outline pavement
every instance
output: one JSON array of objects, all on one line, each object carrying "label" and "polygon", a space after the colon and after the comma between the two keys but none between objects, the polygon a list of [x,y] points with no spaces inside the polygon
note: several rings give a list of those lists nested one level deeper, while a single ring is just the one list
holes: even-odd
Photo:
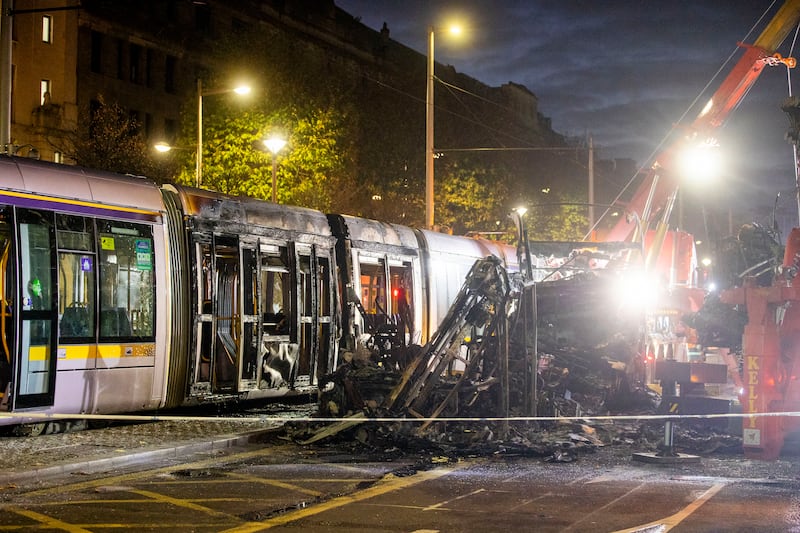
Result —
[{"label": "pavement", "polygon": [[34,479],[41,479],[68,473],[100,471],[127,467],[140,463],[174,460],[196,454],[226,453],[235,448],[242,448],[264,439],[266,435],[278,431],[281,426],[273,423],[192,421],[188,422],[157,422],[142,424],[131,424],[33,437],[0,436],[0,487]]}]

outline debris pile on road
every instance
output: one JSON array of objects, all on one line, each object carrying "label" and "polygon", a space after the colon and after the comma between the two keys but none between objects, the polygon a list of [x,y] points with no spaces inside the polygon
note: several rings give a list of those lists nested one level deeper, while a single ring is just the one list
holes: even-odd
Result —
[{"label": "debris pile on road", "polygon": [[[321,385],[320,417],[344,419],[340,423],[293,427],[292,438],[307,444],[338,436],[338,440],[381,449],[432,449],[437,453],[474,454],[521,454],[542,456],[558,462],[572,461],[579,454],[610,443],[657,447],[642,424],[591,423],[559,420],[523,420],[535,417],[587,417],[611,414],[654,414],[660,397],[632,378],[632,336],[638,335],[633,320],[608,319],[607,281],[595,274],[576,279],[528,285],[509,277],[497,260],[492,257],[476,262],[454,304],[428,344],[409,348],[411,352],[398,359],[407,363],[387,362],[365,349],[344,355],[345,363]],[[535,365],[532,354],[539,354]]]}]

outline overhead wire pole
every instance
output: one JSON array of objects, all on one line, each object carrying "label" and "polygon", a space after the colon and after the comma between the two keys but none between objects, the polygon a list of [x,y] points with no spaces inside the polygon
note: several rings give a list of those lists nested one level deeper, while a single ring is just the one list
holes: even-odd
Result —
[{"label": "overhead wire pole", "polygon": [[432,230],[434,223],[434,143],[433,139],[434,133],[434,29],[431,25],[428,29],[428,44],[426,90],[426,145],[425,149],[426,167],[425,200],[425,227]]},{"label": "overhead wire pole", "polygon": [[202,80],[198,76],[197,81],[197,132],[196,161],[196,187],[200,188],[202,182],[203,164],[203,103]]}]

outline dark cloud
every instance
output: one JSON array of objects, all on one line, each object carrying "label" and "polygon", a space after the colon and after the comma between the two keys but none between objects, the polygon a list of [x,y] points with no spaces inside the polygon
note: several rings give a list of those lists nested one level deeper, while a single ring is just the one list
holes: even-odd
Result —
[{"label": "dark cloud", "polygon": [[[461,0],[457,2],[418,0],[337,0],[337,5],[376,30],[386,21],[393,39],[426,54],[426,27],[441,22],[451,13],[460,13],[469,20],[468,42],[456,43],[437,37],[435,59],[494,87],[510,81],[522,84],[538,96],[541,113],[551,118],[554,130],[571,136],[591,133],[605,158],[632,158],[643,165],[678,122],[690,123],[742,54],[737,42],[753,42],[782,3],[769,0],[552,0]],[[794,184],[792,149],[783,138],[789,123],[780,106],[789,91],[785,67],[766,68],[750,93],[718,134],[729,158],[726,186],[738,193],[737,203],[771,205],[777,191],[792,191]],[[779,52],[789,56],[792,34]],[[790,194],[783,194],[794,205]]]}]

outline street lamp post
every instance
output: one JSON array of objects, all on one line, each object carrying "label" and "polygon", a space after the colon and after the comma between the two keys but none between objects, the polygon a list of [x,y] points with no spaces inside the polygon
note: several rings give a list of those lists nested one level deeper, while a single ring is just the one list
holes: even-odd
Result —
[{"label": "street lamp post", "polygon": [[285,147],[286,141],[279,137],[273,136],[263,141],[263,142],[266,147],[272,154],[272,202],[277,204],[277,193],[276,195],[277,187],[277,153]]},{"label": "street lamp post", "polygon": [[431,25],[428,29],[428,44],[426,90],[426,146],[425,150],[426,168],[425,211],[425,227],[429,229],[433,229],[434,221],[434,110],[434,29]]},{"label": "street lamp post", "polygon": [[202,181],[203,163],[202,159],[203,153],[202,142],[203,144],[203,104],[202,81],[198,76],[197,81],[197,105],[198,103],[197,114],[198,118],[197,121],[198,125],[197,130],[196,153],[196,180],[195,187],[200,188]]},{"label": "street lamp post", "polygon": [[196,187],[200,187],[202,183],[203,173],[203,96],[228,93],[233,92],[240,95],[248,94],[251,90],[250,86],[242,85],[232,89],[221,89],[208,91],[204,92],[201,78],[197,78],[197,122],[198,126],[197,131],[196,158]]},{"label": "street lamp post", "polygon": [[[426,86],[426,145],[425,149],[426,171],[425,206],[425,224],[427,228],[432,229],[434,225],[434,161],[435,157],[434,146],[434,83],[435,79],[434,62],[434,26],[428,26],[428,35],[427,71]],[[448,29],[449,33],[456,35],[460,34],[462,30],[458,24],[451,24]]]}]

